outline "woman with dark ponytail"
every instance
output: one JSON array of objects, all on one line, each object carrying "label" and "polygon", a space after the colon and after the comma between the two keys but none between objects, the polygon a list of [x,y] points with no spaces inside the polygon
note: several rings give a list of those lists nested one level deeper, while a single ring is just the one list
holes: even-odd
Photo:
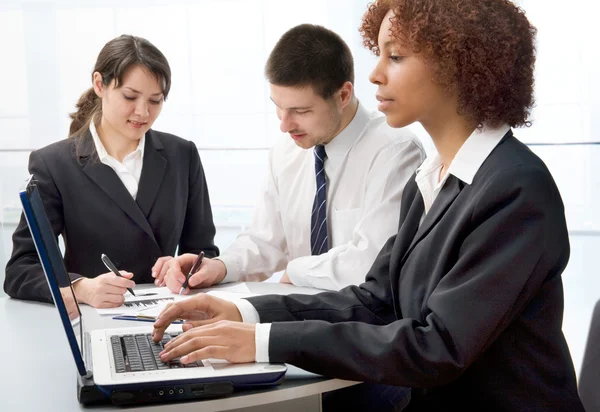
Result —
[{"label": "woman with dark ponytail", "polygon": [[93,87],[92,87],[82,94],[76,104],[77,111],[70,114],[72,121],[69,130],[69,136],[77,136],[83,134],[89,126],[89,123],[94,114],[101,111],[101,100],[96,94]]},{"label": "woman with dark ponytail", "polygon": [[[152,270],[170,255],[203,252],[209,257],[218,256],[218,249],[214,244],[215,231],[207,187],[198,152],[193,142],[150,128],[160,113],[171,86],[171,71],[165,56],[146,39],[129,35],[123,35],[108,42],[98,56],[92,75],[92,87],[82,95],[76,105],[77,111],[71,114],[69,138],[32,152],[29,161],[29,170],[36,180],[55,235],[63,235],[65,250],[64,260],[78,301],[99,308],[121,306],[128,287],[153,281]],[[6,267],[5,292],[15,298],[52,302],[52,298],[25,220],[23,215],[13,237],[13,253]],[[107,271],[100,257],[103,253],[109,256],[123,276],[119,277]]]}]

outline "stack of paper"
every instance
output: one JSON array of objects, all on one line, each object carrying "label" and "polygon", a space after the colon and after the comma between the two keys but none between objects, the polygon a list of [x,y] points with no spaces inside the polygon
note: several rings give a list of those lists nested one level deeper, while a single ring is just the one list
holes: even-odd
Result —
[{"label": "stack of paper", "polygon": [[[133,296],[127,293],[124,304],[118,308],[97,309],[99,315],[114,316],[118,319],[148,321],[154,321],[157,317],[168,304],[192,297],[195,295],[180,295],[172,293],[166,287],[145,289]],[[234,284],[212,289],[202,290],[201,292],[223,299],[231,301],[258,295],[251,293],[246,284]]]}]

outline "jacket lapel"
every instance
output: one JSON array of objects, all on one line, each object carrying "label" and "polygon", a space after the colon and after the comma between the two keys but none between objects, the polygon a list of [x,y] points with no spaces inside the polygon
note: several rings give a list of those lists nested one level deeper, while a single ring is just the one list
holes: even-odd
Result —
[{"label": "jacket lapel", "polygon": [[[390,262],[389,271],[389,278],[392,295],[393,305],[397,319],[402,317],[399,301],[398,279],[400,275],[401,264],[406,253],[405,252],[413,239],[419,228],[419,224],[424,211],[424,205],[422,196],[415,183],[413,187],[408,187],[404,190],[412,189],[416,191],[413,195],[413,200],[410,204],[410,207],[405,216],[401,216],[400,225],[393,249]],[[409,203],[404,203],[403,198],[402,208]]]},{"label": "jacket lapel", "polygon": [[137,203],[134,200],[112,168],[100,162],[96,152],[92,137],[89,131],[82,138],[78,150],[78,154],[82,167],[83,172],[95,183],[139,226],[153,239],[155,240],[153,232],[149,224]]},{"label": "jacket lapel", "polygon": [[163,148],[161,143],[151,130],[146,135],[146,141],[144,151],[144,156],[143,167],[140,179],[136,201],[144,215],[147,218],[153,205],[163,180],[167,165],[167,161],[160,152]]},{"label": "jacket lapel", "polygon": [[403,263],[408,255],[416,245],[438,222],[455,199],[461,190],[461,185],[459,179],[452,175],[449,175],[447,180],[437,197],[433,203],[431,208],[420,226],[411,242],[409,247],[404,254],[402,261]]}]

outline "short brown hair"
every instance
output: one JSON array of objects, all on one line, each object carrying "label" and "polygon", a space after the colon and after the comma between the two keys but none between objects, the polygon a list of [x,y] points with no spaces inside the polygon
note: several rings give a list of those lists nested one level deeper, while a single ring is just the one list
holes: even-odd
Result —
[{"label": "short brown hair", "polygon": [[437,82],[458,92],[459,113],[472,117],[480,126],[484,123],[494,126],[506,123],[513,127],[530,125],[529,117],[534,101],[533,95],[535,52],[534,42],[536,30],[529,22],[522,10],[508,0],[379,0],[370,5],[363,18],[360,30],[364,46],[379,56],[377,41],[380,27],[387,12],[393,10],[391,35],[417,53],[422,52],[424,57],[433,64]]},{"label": "short brown hair", "polygon": [[270,54],[265,67],[265,76],[271,84],[282,86],[303,87],[312,86],[316,94],[325,99],[330,98],[346,81],[354,83],[354,67],[352,55],[347,45],[339,35],[321,26],[309,24],[302,24],[287,31],[279,40]]}]

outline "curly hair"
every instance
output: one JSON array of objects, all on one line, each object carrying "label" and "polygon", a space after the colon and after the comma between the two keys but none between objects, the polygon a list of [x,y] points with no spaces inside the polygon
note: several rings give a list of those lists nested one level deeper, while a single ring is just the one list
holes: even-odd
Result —
[{"label": "curly hair", "polygon": [[417,53],[422,53],[423,58],[432,65],[438,83],[457,92],[458,97],[459,113],[471,117],[481,126],[485,123],[494,127],[507,122],[511,127],[530,126],[529,115],[534,103],[533,95],[536,29],[530,23],[521,9],[508,0],[379,0],[368,6],[360,28],[364,46],[378,56],[380,51],[377,44],[379,30],[385,16],[389,10],[393,11],[391,36]]}]

